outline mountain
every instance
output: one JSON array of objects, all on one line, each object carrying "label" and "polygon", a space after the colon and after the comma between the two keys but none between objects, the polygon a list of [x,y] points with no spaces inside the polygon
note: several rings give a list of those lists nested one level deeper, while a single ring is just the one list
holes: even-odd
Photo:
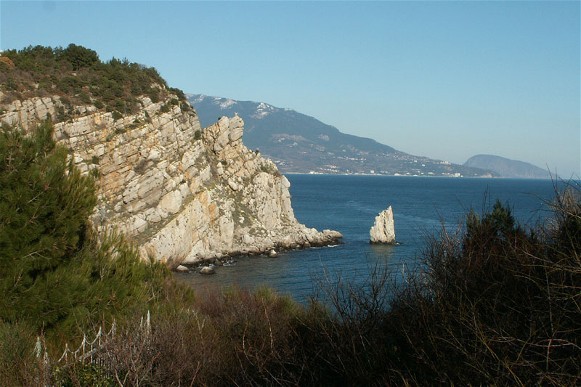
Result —
[{"label": "mountain", "polygon": [[465,162],[464,166],[484,169],[494,171],[499,177],[512,178],[523,178],[548,179],[551,177],[548,171],[526,162],[506,158],[498,156],[481,154],[472,157]]},{"label": "mountain", "polygon": [[237,114],[245,121],[244,143],[250,148],[256,149],[274,161],[283,173],[310,173],[363,174],[445,176],[471,176],[488,177],[493,176],[492,172],[479,169],[407,154],[371,139],[342,133],[336,128],[304,114],[288,109],[278,108],[263,102],[241,101],[225,98],[198,95],[187,95],[190,102],[197,110],[202,126],[209,125],[221,116],[231,116]]}]

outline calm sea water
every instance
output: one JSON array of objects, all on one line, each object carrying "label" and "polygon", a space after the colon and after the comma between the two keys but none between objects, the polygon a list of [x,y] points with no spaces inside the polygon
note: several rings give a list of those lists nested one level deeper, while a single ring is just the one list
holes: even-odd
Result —
[{"label": "calm sea water", "polygon": [[[425,246],[427,236],[438,232],[443,226],[454,231],[462,223],[466,213],[472,208],[481,213],[498,199],[510,205],[516,218],[523,224],[533,225],[550,215],[547,205],[554,196],[553,182],[544,180],[482,179],[468,179],[408,177],[311,175],[289,175],[293,207],[298,220],[310,227],[339,230],[344,236],[343,243],[337,246],[286,252],[277,258],[268,258],[263,256],[238,258],[235,267],[218,267],[216,275],[204,276],[196,273],[176,274],[177,278],[188,283],[200,292],[215,291],[220,288],[234,285],[252,289],[261,286],[269,286],[280,292],[289,294],[302,303],[318,289],[319,282],[327,280],[334,281],[339,277],[355,282],[364,281],[374,267],[388,266],[396,275],[412,268],[419,262],[422,250]],[[378,246],[369,244],[369,229],[373,224],[375,216],[389,205],[393,206],[397,246]]]}]

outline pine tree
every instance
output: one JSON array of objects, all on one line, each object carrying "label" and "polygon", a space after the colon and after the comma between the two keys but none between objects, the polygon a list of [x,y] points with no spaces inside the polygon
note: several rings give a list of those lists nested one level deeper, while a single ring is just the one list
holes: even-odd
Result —
[{"label": "pine tree", "polygon": [[81,249],[84,240],[87,220],[96,203],[96,199],[93,180],[87,176],[82,176],[67,159],[67,151],[63,147],[57,146],[52,138],[52,126],[48,121],[38,126],[35,132],[28,136],[19,130],[4,127],[0,132],[0,290],[4,296],[0,300],[0,318],[11,320],[17,318],[18,310],[25,310],[18,305],[23,301],[23,295],[38,279],[53,271],[60,265],[70,260]]},{"label": "pine tree", "polygon": [[141,261],[137,248],[118,234],[99,235],[90,228],[89,217],[96,203],[95,183],[91,177],[82,175],[72,164],[66,149],[56,144],[52,137],[52,124],[45,122],[29,135],[13,128],[1,128],[0,133],[0,323],[23,323],[34,330],[70,338],[86,327],[104,322],[120,321],[126,316],[143,313],[160,292],[169,273],[162,264]]}]

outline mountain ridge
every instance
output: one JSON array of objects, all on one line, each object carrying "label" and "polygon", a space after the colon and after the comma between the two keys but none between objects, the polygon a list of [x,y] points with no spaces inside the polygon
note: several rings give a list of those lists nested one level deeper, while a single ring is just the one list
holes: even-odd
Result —
[{"label": "mountain ridge", "polygon": [[392,147],[378,142],[372,139],[343,133],[336,127],[326,124],[315,118],[290,109],[276,107],[264,102],[246,101],[239,101],[229,98],[207,96],[200,94],[186,94],[189,101],[197,110],[202,126],[223,115],[239,115],[245,122],[245,142],[248,147],[260,150],[262,154],[272,159],[283,173],[371,174],[388,175],[466,177],[495,177],[493,172],[420,156],[415,156],[397,150]]},{"label": "mountain ridge", "polygon": [[468,159],[463,165],[479,168],[488,169],[493,171],[499,175],[499,177],[512,178],[522,178],[545,179],[551,178],[551,174],[546,170],[527,162],[506,158],[501,156],[486,154],[478,154]]}]

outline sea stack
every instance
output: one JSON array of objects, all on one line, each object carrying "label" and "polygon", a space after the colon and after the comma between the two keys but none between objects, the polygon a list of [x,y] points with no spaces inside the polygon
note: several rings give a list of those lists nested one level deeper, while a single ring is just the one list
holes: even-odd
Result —
[{"label": "sea stack", "polygon": [[393,244],[395,243],[395,231],[394,224],[393,211],[391,205],[388,208],[380,213],[376,216],[374,225],[370,230],[370,243]]}]

